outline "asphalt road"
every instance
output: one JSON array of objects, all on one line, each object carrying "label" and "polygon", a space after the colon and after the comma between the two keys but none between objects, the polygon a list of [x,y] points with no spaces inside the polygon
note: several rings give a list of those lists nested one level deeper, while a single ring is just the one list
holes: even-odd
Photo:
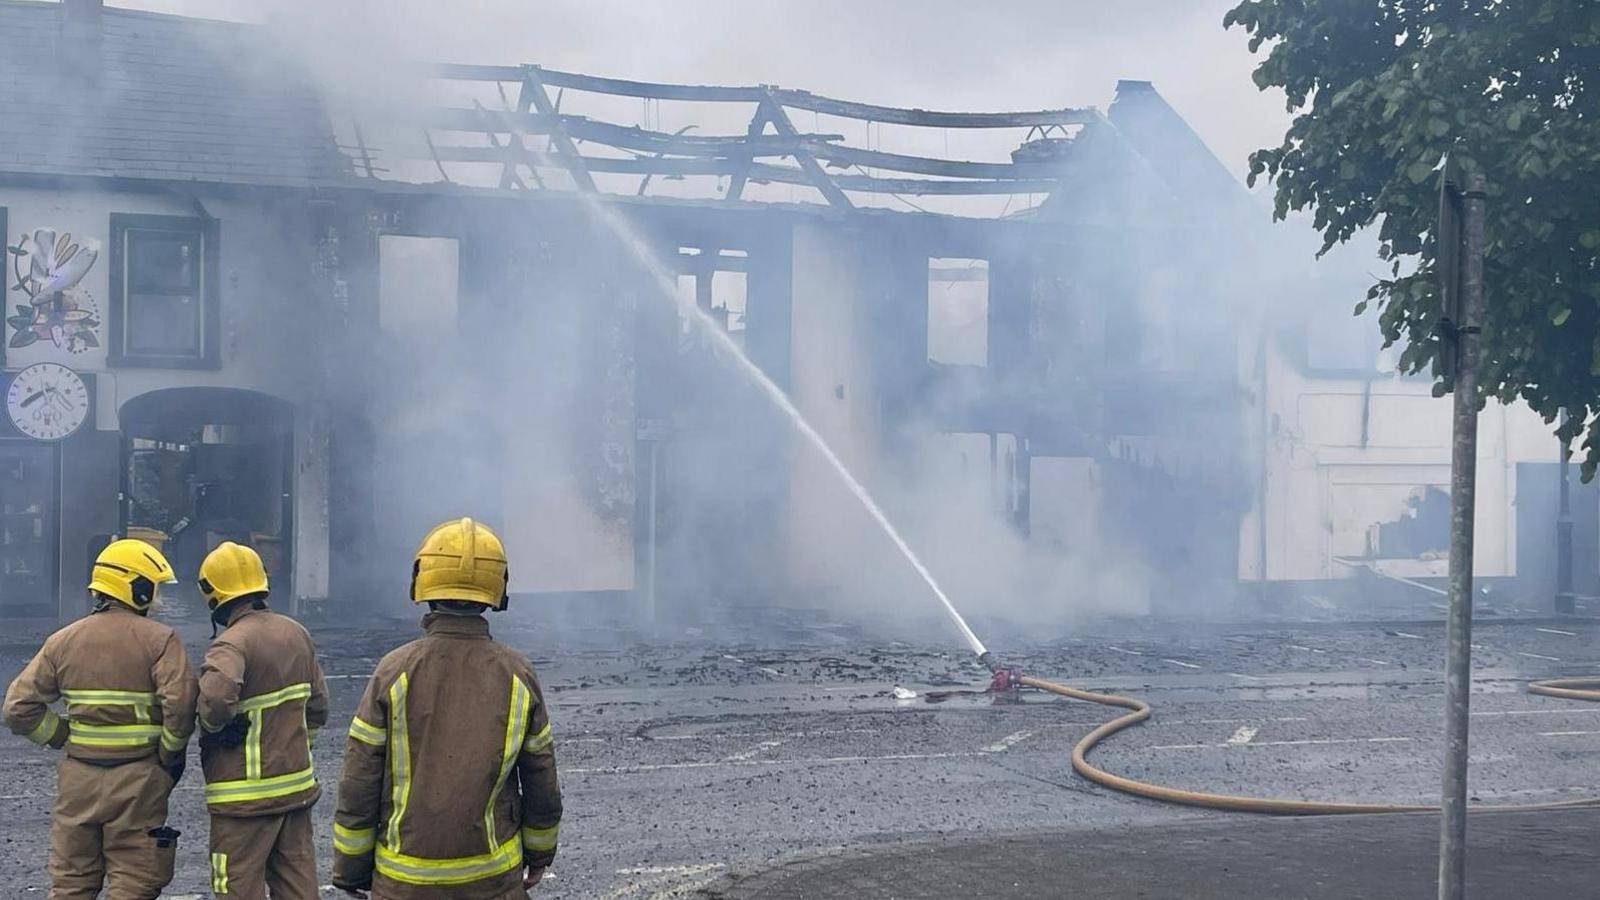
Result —
[{"label": "asphalt road", "polygon": [[[1078,779],[1069,768],[1069,748],[1112,710],[1032,693],[1014,704],[964,694],[930,704],[929,691],[983,687],[987,675],[957,649],[871,641],[839,629],[790,636],[779,645],[700,636],[675,644],[600,650],[596,641],[557,640],[549,629],[506,621],[496,630],[536,661],[552,705],[567,812],[559,861],[535,896],[617,900],[719,894],[797,861],[889,859],[909,846],[965,846],[992,837],[1026,841],[1094,833],[1134,845],[1155,829],[1178,827],[1255,828],[1263,821],[1166,806],[1107,793]],[[995,647],[1027,672],[1089,688],[1135,693],[1156,705],[1153,722],[1113,739],[1095,758],[1109,770],[1175,786],[1279,797],[1424,803],[1436,801],[1440,775],[1442,632],[1439,625],[1328,625],[1164,629],[1127,625],[1057,640]],[[1592,624],[1502,623],[1479,623],[1471,792],[1486,803],[1561,800],[1600,792],[1600,707],[1524,694],[1530,677],[1600,674],[1600,628]],[[14,737],[0,744],[0,873],[22,898],[42,891],[54,770],[51,756]],[[318,630],[333,693],[334,719],[316,748],[319,774],[330,793],[339,773],[343,731],[377,656],[415,633],[414,624],[374,630]],[[199,782],[191,773],[174,799],[174,824],[187,835],[170,896],[202,895],[207,881]],[[0,671],[9,681],[25,660],[33,636],[13,633],[0,649]],[[317,807],[322,854],[331,854],[330,795]],[[187,627],[197,659],[207,632]],[[1238,865],[1247,870],[1253,858],[1240,843]],[[895,699],[895,686],[918,692],[915,699]]]}]

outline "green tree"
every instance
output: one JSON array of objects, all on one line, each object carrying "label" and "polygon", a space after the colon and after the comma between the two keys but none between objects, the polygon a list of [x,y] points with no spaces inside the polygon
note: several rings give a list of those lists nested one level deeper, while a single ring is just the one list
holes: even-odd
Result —
[{"label": "green tree", "polygon": [[[1266,51],[1253,75],[1260,89],[1282,88],[1294,117],[1281,145],[1252,153],[1250,182],[1264,178],[1275,187],[1275,215],[1309,209],[1327,249],[1375,223],[1388,270],[1355,311],[1377,304],[1385,342],[1402,344],[1401,366],[1415,373],[1435,365],[1439,351],[1436,268],[1432,233],[1438,213],[1438,165],[1446,152],[1488,180],[1485,280],[1488,311],[1483,333],[1482,395],[1508,401],[1521,397],[1550,422],[1564,406],[1573,416],[1559,436],[1568,441],[1584,433],[1584,478],[1591,478],[1600,462],[1600,75],[1600,3],[1593,0],[1245,0],[1227,14],[1223,25],[1247,30],[1252,52]],[[1441,376],[1434,390],[1442,395],[1450,386]]]}]

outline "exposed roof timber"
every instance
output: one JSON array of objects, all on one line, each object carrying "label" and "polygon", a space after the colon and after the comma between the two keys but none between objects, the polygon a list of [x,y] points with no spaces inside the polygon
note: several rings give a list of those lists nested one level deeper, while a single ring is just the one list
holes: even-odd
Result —
[{"label": "exposed roof timber", "polygon": [[737,155],[772,156],[792,155],[807,141],[820,143],[843,139],[843,135],[803,133],[792,137],[780,135],[679,135],[598,121],[575,115],[546,115],[530,112],[452,108],[439,108],[428,111],[428,126],[440,130],[480,133],[518,131],[532,135],[549,134],[558,120],[569,137],[623,149],[688,156],[714,156]]},{"label": "exposed roof timber", "polygon": [[783,106],[847,118],[923,127],[956,128],[989,128],[1087,124],[1095,120],[1097,114],[1092,110],[1071,108],[1052,110],[986,113],[929,111],[885,106],[833,99],[798,90],[773,89],[772,95]]},{"label": "exposed roof timber", "polygon": [[1093,109],[1065,109],[987,113],[932,111],[846,101],[815,95],[807,91],[753,86],[686,85],[625,80],[558,71],[535,66],[440,65],[434,69],[435,76],[451,80],[522,81],[525,69],[534,70],[545,85],[628,97],[708,102],[760,102],[769,97],[783,106],[847,118],[924,127],[959,128],[990,128],[1089,124],[1099,116]]},{"label": "exposed roof timber", "polygon": [[908,173],[963,178],[1012,178],[1025,177],[1044,178],[1059,177],[1062,171],[1059,165],[991,163],[933,158],[870,150],[823,142],[809,137],[804,144],[816,158],[835,163],[887,169]]},{"label": "exposed roof timber", "polygon": [[[577,150],[565,126],[548,95],[536,67],[527,67],[522,82],[523,94],[530,98],[532,109],[551,122],[550,140],[559,151],[563,161],[578,188],[592,193],[597,189],[585,165],[584,158]],[[518,144],[524,144],[524,136],[519,133],[514,136]]]},{"label": "exposed roof timber", "polygon": [[[834,179],[825,172],[813,154],[803,146],[792,155],[804,174],[808,183],[819,191],[831,206],[844,209],[852,208],[853,204]],[[759,111],[780,135],[800,143],[800,136],[782,107],[769,99],[759,107]]]},{"label": "exposed roof timber", "polygon": [[[817,159],[840,164],[889,169],[901,172],[957,178],[1059,178],[1061,167],[1048,164],[992,163],[941,159],[854,148],[832,142],[843,139],[840,135],[801,133],[792,138],[785,135],[694,136],[672,134],[596,121],[576,116],[560,116],[570,137],[628,150],[692,157],[753,157],[792,156],[799,148],[808,151]],[[475,132],[505,132],[516,126],[526,134],[546,134],[552,118],[530,113],[457,109],[438,109],[429,114],[431,126],[445,130]]]},{"label": "exposed roof timber", "polygon": [[[749,180],[804,185],[814,184],[800,168],[762,163],[748,163],[735,157],[664,158],[660,157],[616,158],[585,157],[586,167],[593,173],[670,176],[732,176],[747,165]],[[1060,186],[1059,180],[1042,178],[944,180],[883,178],[857,175],[835,174],[830,179],[846,190],[880,193],[902,193],[916,195],[996,195],[1020,193],[1047,193]],[[438,146],[438,159],[451,162],[502,163],[506,156],[505,148],[473,146]],[[539,160],[530,154],[525,163],[552,166],[559,165],[552,160]]]}]

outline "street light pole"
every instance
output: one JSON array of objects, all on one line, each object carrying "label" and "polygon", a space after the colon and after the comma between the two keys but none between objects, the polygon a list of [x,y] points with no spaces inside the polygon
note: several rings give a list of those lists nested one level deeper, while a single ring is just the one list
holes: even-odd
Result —
[{"label": "street light pole", "polygon": [[1466,175],[1463,189],[1456,189],[1461,216],[1460,254],[1448,254],[1459,263],[1459,312],[1452,317],[1455,347],[1450,549],[1446,671],[1446,750],[1444,762],[1438,892],[1438,900],[1464,900],[1471,647],[1475,473],[1477,439],[1479,340],[1485,302],[1483,276],[1485,180],[1482,174]]},{"label": "street light pole", "polygon": [[[1563,437],[1560,448],[1559,471],[1559,506],[1556,526],[1557,552],[1556,594],[1554,600],[1555,612],[1559,615],[1572,615],[1575,611],[1575,595],[1573,583],[1573,559],[1572,550],[1573,524],[1570,501],[1570,443]],[[1560,425],[1565,428],[1570,413],[1563,407],[1560,417]]]}]

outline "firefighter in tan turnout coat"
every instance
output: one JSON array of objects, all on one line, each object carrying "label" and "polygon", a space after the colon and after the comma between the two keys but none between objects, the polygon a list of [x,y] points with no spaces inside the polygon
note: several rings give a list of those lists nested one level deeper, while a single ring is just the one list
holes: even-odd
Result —
[{"label": "firefighter in tan turnout coat", "polygon": [[309,633],[298,622],[267,609],[268,579],[259,555],[253,549],[227,541],[210,553],[201,566],[199,585],[220,631],[205,656],[199,681],[199,714],[201,759],[206,781],[205,796],[210,815],[211,892],[217,897],[265,900],[269,887],[273,900],[317,900],[318,884],[311,809],[321,794],[312,765],[311,739],[328,717],[328,691]]},{"label": "firefighter in tan turnout coat", "polygon": [[538,882],[555,855],[561,807],[550,723],[537,676],[526,658],[492,639],[482,612],[507,606],[507,561],[502,543],[490,529],[468,518],[441,524],[426,536],[413,567],[412,600],[431,606],[423,621],[424,637],[390,652],[377,666],[351,724],[335,822],[333,885],[358,896],[367,889],[379,900],[501,900],[521,897]]},{"label": "firefighter in tan turnout coat", "polygon": [[[52,818],[49,869],[52,900],[93,900],[105,886],[108,900],[153,900],[172,879],[178,832],[166,826],[169,795],[183,772],[189,736],[194,728],[196,683],[185,649],[172,629],[147,617],[157,598],[158,585],[176,580],[170,565],[160,552],[142,541],[120,540],[107,545],[94,564],[89,589],[96,604],[92,613],[54,633],[5,692],[4,714],[10,730],[40,745],[66,750],[58,765],[57,797]],[[65,717],[50,708],[58,701],[66,701]]]}]

